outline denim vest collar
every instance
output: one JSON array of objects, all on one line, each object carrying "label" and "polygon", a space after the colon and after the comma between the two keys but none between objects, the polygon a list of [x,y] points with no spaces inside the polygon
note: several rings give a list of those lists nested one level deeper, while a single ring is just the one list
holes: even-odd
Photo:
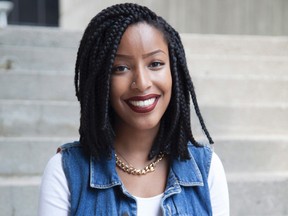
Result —
[{"label": "denim vest collar", "polygon": [[[181,185],[182,186],[204,186],[203,178],[199,169],[192,154],[190,152],[190,159],[188,160],[182,161],[178,159],[173,160],[172,163],[167,181],[167,190],[172,187],[177,188]],[[90,159],[90,187],[100,189],[105,189],[113,187],[119,185],[123,185],[116,171],[115,160],[114,152],[112,152],[112,156],[110,159],[102,160],[98,160],[91,156]]]}]

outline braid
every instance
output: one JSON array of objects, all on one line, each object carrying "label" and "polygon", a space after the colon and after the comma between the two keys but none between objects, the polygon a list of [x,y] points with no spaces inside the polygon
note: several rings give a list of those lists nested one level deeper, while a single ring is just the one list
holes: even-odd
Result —
[{"label": "braid", "polygon": [[[184,48],[180,38],[179,33],[175,31],[172,27],[167,24],[165,26],[169,32],[171,32],[174,36],[175,41],[176,45],[176,54],[179,59],[179,62],[182,73],[180,73],[184,75],[183,82],[184,82],[182,86],[187,86],[187,88],[190,93],[194,107],[197,116],[201,125],[202,129],[207,137],[209,141],[210,145],[214,143],[206,127],[202,116],[199,108],[193,83],[191,79],[189,71],[187,65]],[[191,128],[190,123],[190,114],[189,116],[189,124],[188,124],[190,129]],[[187,103],[189,103],[187,98],[186,99]],[[189,97],[188,93],[187,96],[188,97]],[[195,143],[197,143],[196,140]]]},{"label": "braid", "polygon": [[[185,75],[184,79],[186,82],[187,89],[189,90],[191,96],[195,111],[200,123],[201,127],[208,139],[210,144],[212,144],[214,143],[207,129],[202,116],[200,110],[196,96],[193,83],[191,79],[189,71],[187,67],[186,59],[184,50],[179,34],[177,34],[177,38],[179,41],[179,48],[178,52],[181,52],[181,54],[179,54],[179,59],[180,63],[183,67],[184,77]],[[190,119],[189,120],[190,122]]]},{"label": "braid", "polygon": [[92,19],[85,30],[78,49],[75,67],[75,75],[74,80],[76,95],[80,103],[81,112],[79,134],[80,132],[80,142],[88,153],[98,157],[110,157],[113,146],[114,139],[113,122],[115,114],[110,104],[110,85],[111,73],[118,47],[122,36],[127,28],[134,23],[145,22],[162,32],[168,45],[170,62],[171,73],[173,82],[171,99],[167,109],[162,118],[159,130],[149,155],[151,159],[161,151],[174,157],[179,157],[183,159],[189,158],[189,154],[187,146],[189,141],[196,145],[200,145],[195,140],[192,134],[190,122],[190,94],[193,102],[195,111],[199,119],[201,126],[210,142],[213,143],[205,125],[199,109],[192,81],[188,72],[185,56],[184,49],[178,33],[162,18],[157,15],[146,7],[135,4],[127,3],[112,6],[102,11]]}]

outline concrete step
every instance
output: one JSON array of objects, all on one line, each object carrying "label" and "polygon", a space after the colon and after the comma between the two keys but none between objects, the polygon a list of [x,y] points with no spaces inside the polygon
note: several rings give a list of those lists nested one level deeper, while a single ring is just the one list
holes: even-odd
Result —
[{"label": "concrete step", "polygon": [[42,138],[36,137],[0,137],[0,176],[22,176],[41,175],[48,161],[56,152],[58,147],[66,143],[74,141],[80,139],[77,137],[41,137]]},{"label": "concrete step", "polygon": [[[181,38],[188,53],[192,53],[204,55],[210,54],[223,55],[239,55],[282,56],[288,56],[288,37],[282,37],[260,36],[228,35],[209,35],[187,34],[181,34]],[[77,47],[83,32],[79,31],[69,31],[56,28],[26,27],[14,26],[10,26],[0,30],[0,45],[2,44],[20,46],[30,46],[53,47]]]},{"label": "concrete step", "polygon": [[42,72],[36,71],[10,70],[0,70],[0,99],[21,100],[55,100],[76,101],[74,85],[74,81],[73,72],[71,74],[51,71]]},{"label": "concrete step", "polygon": [[215,151],[221,159],[222,162],[227,173],[243,172],[247,173],[264,172],[288,172],[288,159],[287,155],[288,149],[288,136],[287,134],[284,136],[259,136],[255,135],[247,136],[234,136],[214,137],[215,144],[213,146]]},{"label": "concrete step", "polygon": [[269,75],[265,76],[242,75],[198,75],[192,76],[198,98],[200,104],[218,104],[220,103],[229,105],[230,104],[252,104],[279,103],[288,102],[288,72],[286,76],[275,76]]},{"label": "concrete step", "polygon": [[58,47],[75,48],[79,45],[83,32],[79,31],[62,30],[58,28],[51,27],[47,27],[13,26],[9,26],[4,29],[0,29],[0,45],[24,46],[45,47]]},{"label": "concrete step", "polygon": [[[256,173],[254,174],[236,173],[234,174],[227,175],[230,197],[230,215],[237,216],[286,216],[288,211],[287,200],[288,192],[286,189],[288,182],[288,173]],[[36,215],[38,202],[40,177],[36,176],[24,177],[0,177],[0,197],[1,215],[26,216],[31,216]]]},{"label": "concrete step", "polygon": [[[212,137],[213,136],[243,136],[254,135],[256,134],[260,136],[263,135],[287,135],[288,125],[288,103],[270,104],[243,104],[239,103],[231,104],[216,104],[216,103],[212,105],[200,104],[201,112],[207,127]],[[192,107],[191,123],[192,125],[192,130],[196,136],[202,135],[203,134],[199,126],[198,119],[195,115]]]},{"label": "concrete step", "polygon": [[9,100],[5,101],[3,99],[0,103],[0,136],[41,136],[54,137],[63,136],[61,137],[78,136],[79,120],[79,107],[78,103],[73,102],[57,101],[58,102],[50,101],[17,101]]},{"label": "concrete step", "polygon": [[41,176],[28,176],[26,177],[0,177],[0,216],[32,216],[37,215],[37,211],[39,192],[39,187]]},{"label": "concrete step", "polygon": [[[215,143],[213,146],[221,160],[227,173],[243,172],[252,174],[256,172],[288,172],[288,160],[287,156],[288,148],[288,136],[284,137],[252,136],[247,137],[225,137],[223,138],[215,137]],[[65,143],[74,141],[80,139],[77,137],[0,137],[0,176],[31,175],[41,175],[49,159],[55,154],[58,147]],[[31,155],[37,155],[37,157],[31,157]]]},{"label": "concrete step", "polygon": [[286,76],[287,78],[288,57],[278,57],[272,56],[268,57],[244,56],[234,56],[208,55],[195,55],[188,53],[187,58],[188,67],[192,76],[197,75],[225,75],[232,76],[230,75],[261,76]]},{"label": "concrete step", "polygon": [[[269,75],[265,76],[239,75],[197,75],[193,76],[194,83],[198,97],[200,103],[210,104],[219,103],[227,104],[236,103],[280,103],[285,101],[288,102],[288,73],[287,76],[277,76]],[[49,71],[43,72],[35,71],[11,70],[0,70],[0,98],[5,99],[18,100],[16,99],[31,100],[63,100],[76,101],[74,85],[74,73],[58,72]]]},{"label": "concrete step", "polygon": [[230,202],[230,215],[237,216],[288,216],[288,210],[287,202],[288,192],[287,188],[288,180],[288,172],[276,173],[271,172],[267,173],[240,173],[228,174],[227,177],[229,190]]},{"label": "concrete step", "polygon": [[[235,56],[221,55],[207,53],[206,55],[192,53],[188,52],[187,55],[187,61],[192,75],[195,74],[241,74],[272,75],[287,75],[288,61],[288,56],[243,56],[239,55]],[[74,72],[74,68],[77,52],[77,48],[64,47],[37,47],[4,45],[0,45],[0,51],[1,55],[0,60],[2,68],[22,69],[29,70],[45,70],[66,71],[69,73]]]},{"label": "concrete step", "polygon": [[73,73],[76,60],[77,51],[75,48],[43,47],[35,47],[15,46],[1,45],[0,50],[1,56],[0,61],[3,69],[14,69],[37,70],[48,70],[61,71],[65,70]]},{"label": "concrete step", "polygon": [[252,56],[250,55],[267,56],[288,56],[288,37],[255,36],[247,35],[248,36],[240,35],[213,35],[181,34],[182,41],[187,53],[191,53],[205,55],[245,55]]},{"label": "concrete step", "polygon": [[[77,102],[57,101],[2,100],[0,100],[0,136],[49,136],[53,137],[62,136],[74,136],[78,134],[77,132],[79,125],[79,106]],[[251,135],[255,134],[264,135],[286,135],[288,127],[288,104],[283,103],[279,104],[266,104],[250,105],[236,104],[230,105],[222,104],[204,105],[200,104],[202,113],[205,118],[207,126],[211,134],[215,136],[228,135]],[[199,126],[198,120],[195,115],[192,109],[192,127],[196,135],[203,134]]]},{"label": "concrete step", "polygon": [[[272,70],[274,74],[287,74],[288,49],[288,37],[252,36],[197,35],[189,34],[183,34],[182,37],[187,57],[192,73],[223,73],[227,74],[236,73],[243,73],[247,74],[264,72],[270,75]],[[59,70],[64,70],[73,71],[75,62],[76,54],[82,32],[78,32],[64,31],[59,29],[53,28],[25,27],[8,27],[0,31],[0,53],[2,53],[0,61],[2,65],[6,65],[5,62],[9,61],[10,67],[20,69]]]}]

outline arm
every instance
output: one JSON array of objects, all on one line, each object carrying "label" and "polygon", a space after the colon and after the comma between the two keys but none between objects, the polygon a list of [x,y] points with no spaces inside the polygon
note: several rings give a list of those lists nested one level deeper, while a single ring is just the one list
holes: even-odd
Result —
[{"label": "arm", "polygon": [[70,194],[68,187],[67,181],[62,167],[62,157],[60,153],[58,153],[50,159],[46,167],[43,175],[40,189],[40,193],[38,209],[38,216],[49,216],[47,215],[67,216],[69,213],[70,204],[69,200]]},{"label": "arm", "polygon": [[229,198],[227,182],[224,170],[222,163],[217,154],[213,152],[212,158],[211,165],[208,178],[208,182],[210,193],[211,202],[213,214],[213,216],[229,216]]}]

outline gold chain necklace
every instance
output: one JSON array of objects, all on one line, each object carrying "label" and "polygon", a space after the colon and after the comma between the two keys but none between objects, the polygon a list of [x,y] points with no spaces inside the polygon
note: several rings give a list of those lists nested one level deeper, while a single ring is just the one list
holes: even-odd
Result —
[{"label": "gold chain necklace", "polygon": [[133,166],[130,163],[126,164],[120,159],[116,153],[115,152],[116,164],[120,169],[129,174],[136,175],[144,175],[151,172],[155,171],[156,165],[164,158],[164,154],[162,153],[158,153],[160,154],[156,157],[155,161],[152,162],[142,169],[138,169]]}]

